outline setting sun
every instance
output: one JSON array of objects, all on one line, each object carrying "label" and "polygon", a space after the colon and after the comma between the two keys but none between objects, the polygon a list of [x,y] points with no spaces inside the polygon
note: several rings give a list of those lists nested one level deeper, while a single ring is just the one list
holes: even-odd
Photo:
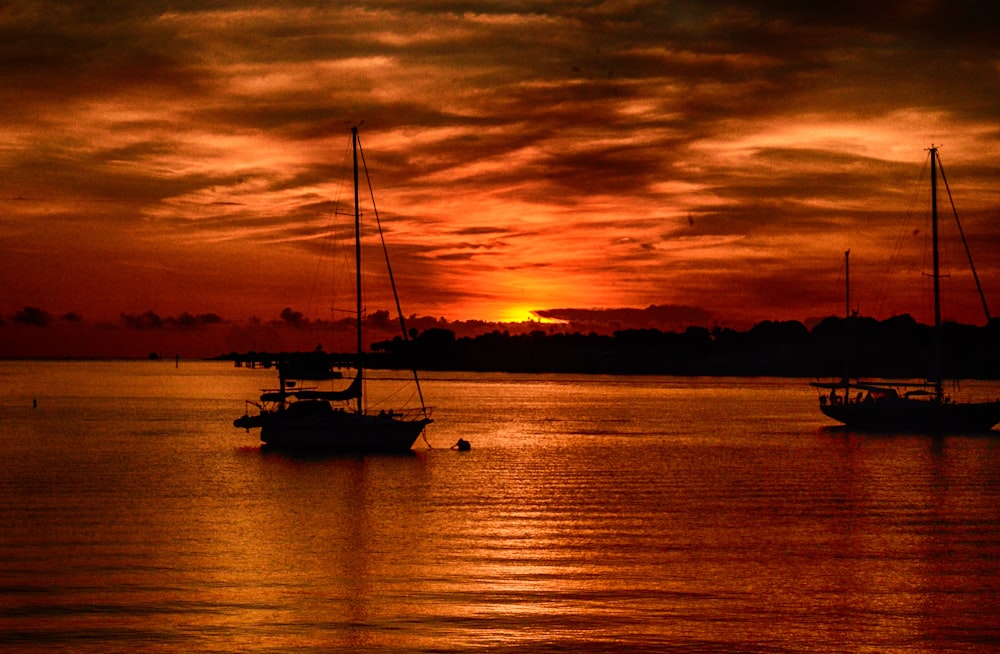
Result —
[{"label": "setting sun", "polygon": [[500,322],[519,323],[528,322],[536,322],[540,324],[562,324],[564,321],[550,319],[539,316],[534,312],[537,310],[521,306],[517,306],[502,310],[498,313],[497,320]]}]

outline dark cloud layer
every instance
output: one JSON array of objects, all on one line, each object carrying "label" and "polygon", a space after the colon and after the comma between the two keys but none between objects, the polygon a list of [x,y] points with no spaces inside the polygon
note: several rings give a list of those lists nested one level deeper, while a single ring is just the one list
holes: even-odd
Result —
[{"label": "dark cloud layer", "polygon": [[572,326],[581,325],[602,326],[601,332],[606,332],[609,328],[653,328],[665,331],[679,331],[691,326],[711,326],[715,321],[715,317],[709,312],[696,307],[668,305],[652,305],[643,309],[629,308],[605,309],[549,309],[535,312],[541,318],[562,321]]}]

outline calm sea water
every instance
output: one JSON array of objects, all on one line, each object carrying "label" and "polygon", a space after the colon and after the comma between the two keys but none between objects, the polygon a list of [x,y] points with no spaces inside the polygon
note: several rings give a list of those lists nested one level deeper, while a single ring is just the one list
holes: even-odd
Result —
[{"label": "calm sea water", "polygon": [[[0,362],[0,649],[33,651],[448,652],[479,651],[970,652],[1000,649],[1000,436],[864,436],[829,428],[802,380],[428,374],[424,390],[437,418],[411,457],[302,457],[260,451],[255,436],[230,426],[247,399],[272,382],[269,374],[216,363],[170,362]],[[472,442],[471,453],[448,450],[460,436]]]}]

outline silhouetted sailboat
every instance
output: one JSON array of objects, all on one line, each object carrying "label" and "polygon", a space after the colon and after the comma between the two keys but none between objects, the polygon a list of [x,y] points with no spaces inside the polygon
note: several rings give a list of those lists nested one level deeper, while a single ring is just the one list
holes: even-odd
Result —
[{"label": "silhouetted sailboat", "polygon": [[[931,146],[930,151],[933,269],[934,321],[935,354],[932,374],[924,384],[871,382],[851,379],[850,370],[845,368],[844,378],[837,382],[814,382],[813,386],[831,391],[820,396],[820,408],[824,414],[852,428],[868,430],[934,432],[968,432],[989,430],[1000,421],[1000,401],[972,402],[953,401],[945,395],[943,388],[943,357],[940,294],[940,276],[938,241],[937,177],[939,162],[936,148]],[[849,250],[845,255],[847,286],[847,301],[848,351],[850,342],[849,328],[851,323],[849,261]],[[988,322],[991,318],[973,265],[973,271]]]},{"label": "silhouetted sailboat", "polygon": [[[359,131],[354,126],[352,134],[354,199],[354,224],[356,276],[357,346],[354,363],[355,373],[347,388],[327,391],[314,388],[301,388],[293,377],[300,362],[278,360],[279,389],[265,391],[258,402],[248,402],[248,413],[234,421],[234,426],[248,429],[260,428],[260,440],[266,445],[278,447],[360,452],[408,452],[426,425],[432,422],[424,402],[415,369],[412,378],[420,399],[420,408],[407,410],[381,410],[377,413],[369,413],[364,402],[364,355],[363,350],[359,175]],[[389,274],[404,340],[407,336],[390,267]],[[251,405],[257,410],[252,416],[249,410]]]}]

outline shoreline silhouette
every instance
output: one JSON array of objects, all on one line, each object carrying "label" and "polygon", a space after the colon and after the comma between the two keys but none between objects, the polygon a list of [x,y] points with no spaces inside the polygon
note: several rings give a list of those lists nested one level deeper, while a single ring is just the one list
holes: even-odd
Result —
[{"label": "shoreline silhouette", "polygon": [[[723,327],[689,327],[681,333],[650,328],[617,330],[613,334],[549,332],[540,329],[519,335],[497,330],[475,336],[458,337],[446,328],[430,328],[407,340],[398,337],[373,343],[364,358],[367,368],[468,371],[473,372],[540,372],[596,374],[819,377],[843,374],[846,319],[831,317],[818,322],[811,330],[799,321],[761,321],[745,332]],[[917,322],[906,314],[880,321],[863,317],[851,318],[852,343],[850,366],[852,374],[865,377],[916,378],[927,376],[927,354],[934,348],[932,327]],[[982,327],[948,322],[943,327],[943,346],[948,350],[951,363],[944,373],[947,378],[1000,379],[1000,318]],[[238,362],[276,360],[292,353],[234,352],[213,358]],[[326,354],[334,364],[345,355]]]}]

